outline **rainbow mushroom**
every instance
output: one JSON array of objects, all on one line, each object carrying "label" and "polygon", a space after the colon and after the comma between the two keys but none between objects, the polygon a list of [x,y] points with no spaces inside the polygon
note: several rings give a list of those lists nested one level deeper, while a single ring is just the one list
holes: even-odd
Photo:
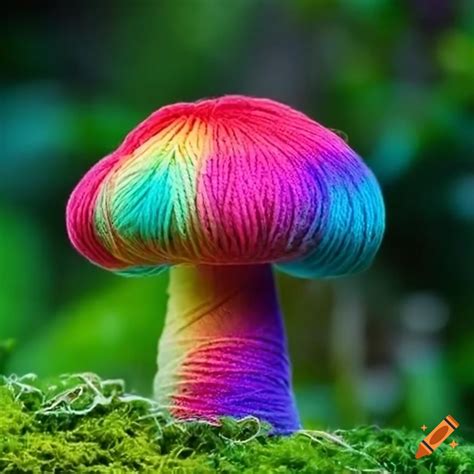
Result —
[{"label": "rainbow mushroom", "polygon": [[380,244],[384,229],[384,204],[379,186],[374,176],[354,151],[336,134],[294,109],[271,100],[236,96],[218,98],[162,107],[134,129],[116,150],[96,164],[83,178],[72,193],[67,206],[67,230],[74,247],[94,264],[121,275],[140,276],[170,270],[168,310],[158,352],[158,371],[155,381],[156,399],[178,419],[198,419],[213,422],[224,416],[241,418],[252,415],[271,424],[275,433],[286,434],[299,429],[300,424],[292,390],[290,365],[284,328],[274,282],[273,267],[294,276],[306,278],[334,277],[362,270],[370,264]]}]

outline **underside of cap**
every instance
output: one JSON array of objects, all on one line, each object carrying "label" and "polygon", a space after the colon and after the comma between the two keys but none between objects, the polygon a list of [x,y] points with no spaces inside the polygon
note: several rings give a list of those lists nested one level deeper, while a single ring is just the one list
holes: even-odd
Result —
[{"label": "underside of cap", "polygon": [[70,197],[67,208],[67,226],[70,239],[78,251],[95,264],[120,274],[137,275],[157,273],[170,265],[182,263],[225,265],[276,263],[280,269],[294,275],[309,278],[341,275],[362,269],[370,263],[380,244],[384,228],[384,205],[378,182],[363,162],[340,137],[303,114],[285,105],[270,100],[236,96],[228,96],[194,103],[180,103],[159,109],[130,133],[118,149],[95,165],[82,179]]}]

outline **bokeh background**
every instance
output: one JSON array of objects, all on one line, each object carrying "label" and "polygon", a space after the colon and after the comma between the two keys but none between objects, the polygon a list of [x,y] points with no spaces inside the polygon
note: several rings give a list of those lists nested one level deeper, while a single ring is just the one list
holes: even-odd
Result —
[{"label": "bokeh background", "polygon": [[461,421],[463,436],[473,439],[474,408],[474,2],[442,0],[356,0],[346,1],[300,0],[284,1],[232,0],[102,1],[94,2],[8,2],[2,9],[7,21],[2,33],[0,196],[0,373],[36,373],[45,376],[74,371],[95,371],[105,377],[124,377],[130,389],[149,396],[155,367],[155,354],[166,305],[167,275],[144,279],[123,279],[92,266],[73,251],[65,234],[64,212],[68,194],[89,166],[117,146],[126,133],[148,114],[164,104],[235,92],[270,97],[299,108],[330,128],[338,129],[374,170],[385,192],[388,230],[380,253],[371,270],[354,277],[328,281],[304,281],[279,275],[279,286],[287,323],[297,397],[306,427],[351,427],[361,423],[417,428],[424,423],[431,427],[450,412]]}]

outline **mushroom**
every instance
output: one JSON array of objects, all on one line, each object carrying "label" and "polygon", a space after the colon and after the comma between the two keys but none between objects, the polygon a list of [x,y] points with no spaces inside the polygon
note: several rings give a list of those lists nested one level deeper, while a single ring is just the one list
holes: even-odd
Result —
[{"label": "mushroom", "polygon": [[239,96],[226,96],[192,103],[179,103],[161,108],[136,127],[116,150],[93,166],[73,191],[67,206],[67,231],[74,247],[94,264],[119,274],[133,276],[155,274],[169,268],[169,299],[165,323],[158,350],[158,370],[154,385],[156,399],[178,419],[216,422],[225,415],[238,418],[254,416],[270,424],[274,433],[287,434],[299,429],[300,423],[293,394],[286,336],[274,282],[273,267],[296,277],[319,278],[339,276],[362,270],[370,264],[380,244],[384,229],[384,204],[379,186],[373,174],[353,150],[339,136],[298,111],[272,100]]}]

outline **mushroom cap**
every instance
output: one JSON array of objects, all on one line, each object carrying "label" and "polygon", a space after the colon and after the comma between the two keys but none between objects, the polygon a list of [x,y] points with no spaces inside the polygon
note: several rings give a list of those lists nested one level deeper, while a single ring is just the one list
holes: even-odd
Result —
[{"label": "mushroom cap", "polygon": [[128,275],[156,273],[174,264],[184,263],[218,265],[273,263],[285,272],[302,277],[330,277],[355,272],[369,265],[380,244],[384,229],[384,203],[377,180],[361,159],[338,135],[296,110],[272,100],[237,96],[226,96],[192,103],[180,103],[160,108],[128,134],[121,145],[89,170],[72,193],[67,206],[67,230],[74,247],[91,262],[111,271]]}]

